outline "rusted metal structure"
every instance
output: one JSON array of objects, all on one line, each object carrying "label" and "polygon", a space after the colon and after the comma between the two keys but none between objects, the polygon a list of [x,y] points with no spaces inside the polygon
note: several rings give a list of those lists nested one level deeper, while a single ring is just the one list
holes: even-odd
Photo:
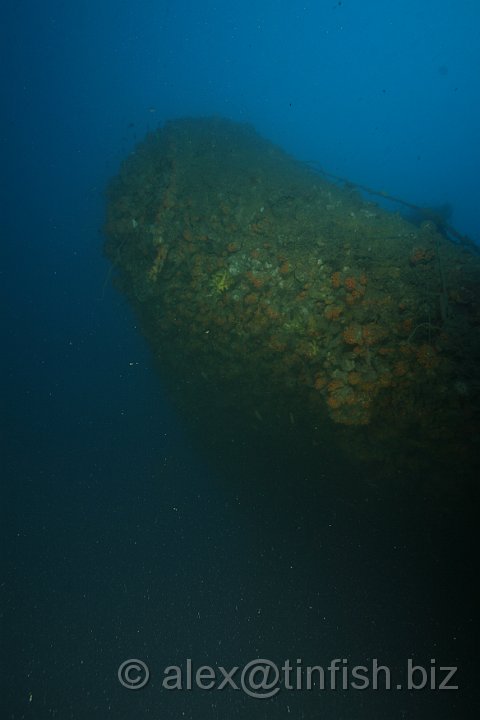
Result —
[{"label": "rusted metal structure", "polygon": [[245,425],[262,432],[286,432],[315,448],[325,437],[334,438],[355,457],[394,467],[474,467],[479,429],[480,257],[466,245],[452,242],[430,221],[418,227],[366,200],[349,185],[340,188],[256,134],[251,127],[220,119],[188,119],[170,122],[146,138],[126,161],[109,188],[106,251],[116,271],[117,282],[133,303],[154,355],[177,398],[188,414],[212,413],[228,426],[228,417],[241,416]]}]

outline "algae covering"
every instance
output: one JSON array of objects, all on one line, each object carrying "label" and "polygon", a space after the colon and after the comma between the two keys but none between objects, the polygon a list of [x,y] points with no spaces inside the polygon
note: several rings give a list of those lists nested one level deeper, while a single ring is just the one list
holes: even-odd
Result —
[{"label": "algae covering", "polygon": [[147,339],[178,401],[191,417],[214,416],[224,425],[241,417],[246,428],[285,437],[315,450],[327,441],[340,443],[354,457],[390,468],[448,466],[473,470],[479,426],[479,313],[480,259],[473,249],[454,243],[431,222],[418,227],[364,199],[351,187],[334,185],[262,138],[249,126],[220,119],[187,119],[170,122],[148,136],[125,162],[109,190],[105,251],[116,269],[116,281],[134,305]]}]

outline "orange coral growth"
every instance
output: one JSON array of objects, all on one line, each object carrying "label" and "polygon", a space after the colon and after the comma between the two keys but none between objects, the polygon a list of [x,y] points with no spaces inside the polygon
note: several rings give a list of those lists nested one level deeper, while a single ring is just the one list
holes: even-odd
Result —
[{"label": "orange coral growth", "polygon": [[438,358],[436,352],[433,347],[425,343],[418,348],[417,353],[417,359],[420,365],[429,370],[433,369],[437,366],[438,362]]},{"label": "orange coral growth", "polygon": [[351,371],[348,375],[348,380],[350,385],[357,385],[361,382],[361,378],[359,373],[355,371]]},{"label": "orange coral growth", "polygon": [[[351,407],[355,405],[357,400],[354,390],[350,387],[341,385],[339,388],[329,394],[327,398],[327,404],[332,409],[339,409],[343,404]],[[331,382],[329,385],[329,391],[332,384]]]},{"label": "orange coral growth", "polygon": [[406,362],[400,360],[394,365],[393,370],[393,374],[398,377],[402,377],[408,373],[408,366]]},{"label": "orange coral growth", "polygon": [[360,388],[363,393],[361,404],[365,407],[370,404],[371,399],[371,395],[376,392],[377,389],[375,383],[371,381],[361,382]]},{"label": "orange coral growth", "polygon": [[248,273],[247,271],[247,276],[250,282],[257,289],[263,286],[263,280],[257,276],[255,276],[250,270]]},{"label": "orange coral growth", "polygon": [[337,409],[342,405],[342,401],[340,397],[332,394],[328,396],[327,401],[328,406],[332,409]]},{"label": "orange coral growth", "polygon": [[360,287],[349,292],[347,292],[346,297],[346,302],[351,305],[352,304],[363,297],[365,290],[364,286],[360,286]]},{"label": "orange coral growth", "polygon": [[411,318],[406,318],[401,322],[400,327],[400,332],[403,334],[408,335],[412,332],[413,324],[413,319]]},{"label": "orange coral growth", "polygon": [[374,323],[370,323],[362,327],[362,337],[364,344],[369,345],[373,345],[379,341],[383,333],[379,326]]},{"label": "orange coral growth", "polygon": [[314,385],[315,389],[320,390],[324,388],[326,384],[326,381],[325,377],[321,375],[317,375],[315,378]]},{"label": "orange coral growth", "polygon": [[343,388],[344,384],[341,380],[337,379],[332,379],[328,384],[328,390],[331,394],[332,393],[342,388]]},{"label": "orange coral growth", "polygon": [[362,342],[362,327],[357,324],[352,324],[347,326],[343,332],[343,339],[347,344],[356,345]]},{"label": "orange coral growth", "polygon": [[341,277],[341,273],[337,271],[338,272],[334,272],[331,276],[331,284],[333,288],[337,288],[341,287],[342,282]]},{"label": "orange coral growth", "polygon": [[234,242],[230,242],[227,246],[227,249],[229,253],[232,253],[237,252],[238,248],[238,247]]},{"label": "orange coral growth", "polygon": [[339,318],[343,311],[343,307],[341,306],[336,306],[330,305],[332,306],[329,306],[325,309],[324,314],[325,318],[329,320],[335,320]]},{"label": "orange coral growth", "polygon": [[266,305],[265,311],[267,316],[272,320],[276,320],[280,317],[280,313],[274,308],[270,305]]},{"label": "orange coral growth", "polygon": [[280,265],[279,270],[280,274],[284,275],[288,273],[290,270],[290,265],[287,259]]},{"label": "orange coral growth", "polygon": [[434,250],[424,247],[417,247],[412,250],[409,258],[409,262],[412,267],[422,264],[426,264],[432,261],[435,256]]},{"label": "orange coral growth", "polygon": [[356,282],[355,277],[351,276],[346,277],[344,283],[346,289],[349,290],[355,290],[356,286]]}]

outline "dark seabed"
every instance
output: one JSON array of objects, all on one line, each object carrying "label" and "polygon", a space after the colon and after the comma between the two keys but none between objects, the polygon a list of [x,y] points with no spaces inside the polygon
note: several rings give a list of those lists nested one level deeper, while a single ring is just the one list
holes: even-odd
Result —
[{"label": "dark seabed", "polygon": [[[461,467],[437,484],[437,470],[409,473],[391,466],[384,482],[332,446],[311,454],[287,433],[247,432],[234,411],[226,423],[213,404],[206,415],[182,413],[156,364],[128,301],[112,285],[114,274],[103,254],[106,186],[146,132],[176,117],[222,116],[253,124],[260,133],[303,161],[318,160],[333,172],[424,206],[453,205],[449,222],[478,244],[478,79],[478,9],[475,3],[405,3],[401,10],[375,1],[289,8],[265,1],[240,11],[237,5],[192,2],[92,3],[70,8],[56,2],[6,4],[3,125],[2,300],[1,575],[0,717],[10,720],[172,718],[425,719],[476,718],[478,671],[478,494]],[[292,682],[310,666],[325,667],[327,689],[282,689],[270,698],[253,698],[241,688],[242,669],[260,657],[281,667],[290,661]],[[119,683],[118,666],[132,658],[149,666],[149,683],[135,691]],[[353,668],[365,665],[370,679],[376,662],[390,670],[392,689],[384,690],[386,670],[379,670],[379,690],[351,688]],[[217,672],[213,689],[186,688],[188,660]],[[408,663],[426,668],[430,688],[406,689]],[[184,688],[170,691],[164,687],[166,667],[180,666]],[[447,667],[458,668],[448,690],[438,689]],[[220,689],[223,666],[238,686]],[[338,658],[335,690],[328,667]],[[417,668],[412,678],[420,685],[423,673]]]}]

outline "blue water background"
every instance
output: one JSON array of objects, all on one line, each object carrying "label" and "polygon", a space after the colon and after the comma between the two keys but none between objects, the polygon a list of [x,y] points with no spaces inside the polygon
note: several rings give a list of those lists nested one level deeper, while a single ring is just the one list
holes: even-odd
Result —
[{"label": "blue water background", "polygon": [[[359,661],[391,653],[398,661],[417,650],[421,661],[445,641],[445,662],[454,664],[455,633],[466,637],[470,621],[462,583],[464,545],[454,537],[447,545],[452,561],[428,546],[433,530],[410,536],[402,516],[364,527],[372,518],[354,497],[352,505],[330,502],[314,518],[305,507],[293,505],[290,521],[268,514],[268,497],[246,499],[201,461],[152,368],[149,352],[127,304],[112,288],[101,246],[105,185],[145,133],[172,117],[218,115],[245,122],[301,160],[316,161],[326,170],[421,205],[453,204],[452,225],[480,242],[478,206],[480,6],[475,0],[266,2],[125,1],[37,2],[4,2],[2,13],[2,313],[3,459],[1,530],[5,550],[1,585],[3,614],[3,718],[248,717],[327,717],[309,697],[284,693],[271,701],[253,701],[240,693],[166,694],[160,688],[161,667],[194,656],[198,663],[239,664],[268,653],[320,662],[346,654]],[[447,717],[460,701],[453,693],[433,711],[426,698],[332,694],[321,699],[328,717],[387,717],[418,717],[419,703],[425,703],[422,717]],[[115,668],[131,656],[145,659],[152,665],[152,684],[141,694],[119,687]],[[446,607],[435,604],[443,592]]]}]

